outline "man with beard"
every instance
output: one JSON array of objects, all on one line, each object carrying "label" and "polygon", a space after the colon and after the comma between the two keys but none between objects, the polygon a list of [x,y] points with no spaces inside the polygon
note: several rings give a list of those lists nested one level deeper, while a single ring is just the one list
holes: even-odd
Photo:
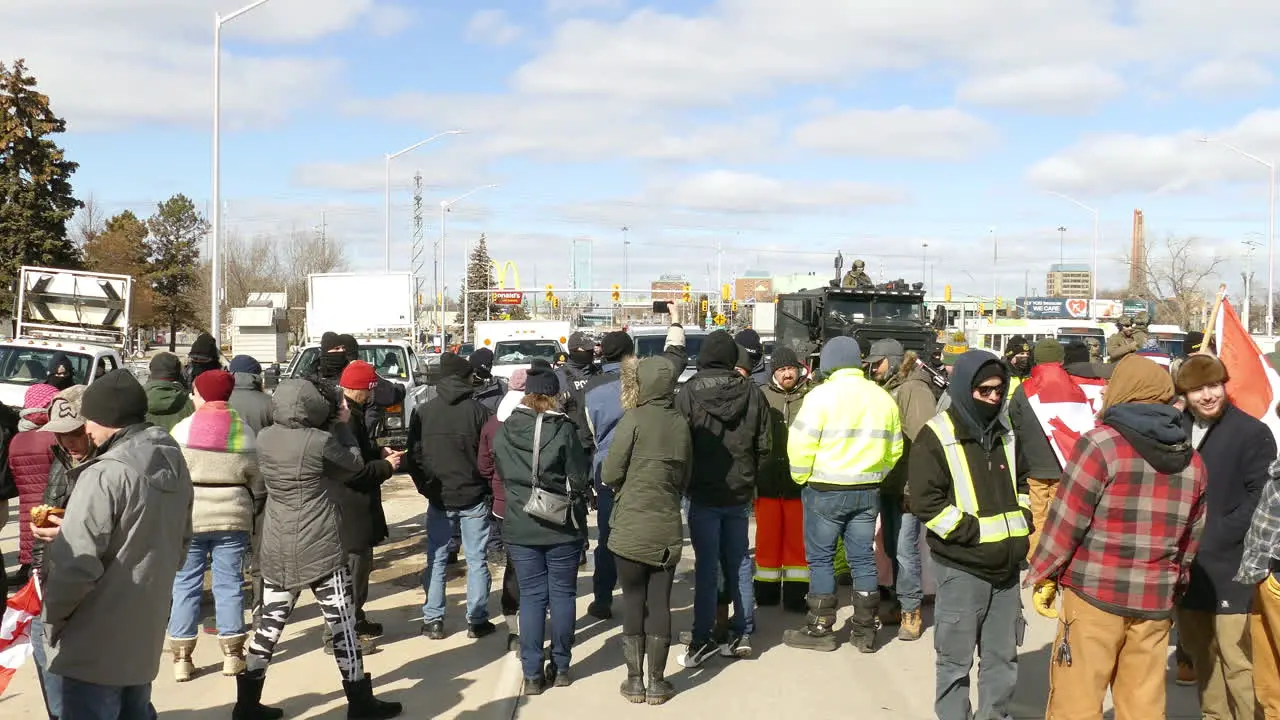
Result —
[{"label": "man with beard", "polygon": [[488,348],[479,348],[468,357],[472,370],[474,390],[473,398],[487,409],[491,415],[497,413],[498,408],[509,389],[505,379],[496,377],[491,373],[494,360],[493,351]]},{"label": "man with beard", "polygon": [[791,612],[805,612],[805,600],[809,587],[809,573],[805,552],[801,488],[792,481],[787,450],[788,429],[795,420],[809,388],[808,377],[794,350],[786,346],[779,346],[772,357],[773,381],[763,389],[770,409],[771,441],[769,458],[761,469],[755,504],[756,530],[756,569],[754,581],[755,595],[759,606],[774,606],[780,603]]},{"label": "man with beard", "polygon": [[1245,539],[1254,513],[1269,478],[1269,466],[1276,457],[1276,443],[1267,426],[1231,404],[1225,394],[1226,369],[1218,359],[1209,355],[1194,355],[1183,363],[1176,378],[1177,390],[1186,396],[1187,408],[1182,421],[1208,470],[1205,531],[1192,568],[1189,586],[1180,603],[1177,620],[1184,650],[1190,655],[1197,677],[1202,713],[1211,720],[1254,717],[1256,701],[1253,685],[1249,618],[1255,586],[1234,581],[1242,560]]},{"label": "man with beard", "polygon": [[918,640],[922,633],[921,607],[923,596],[922,563],[919,545],[921,523],[908,509],[906,493],[910,447],[927,422],[935,415],[936,402],[930,377],[919,364],[917,355],[904,349],[900,342],[890,338],[873,343],[866,361],[875,380],[893,397],[899,409],[904,443],[901,457],[880,488],[880,516],[885,552],[893,565],[894,586],[892,590],[892,602],[881,613],[881,620],[887,624],[899,624],[898,638],[905,641]]},{"label": "man with beard", "polygon": [[1107,339],[1107,345],[1106,349],[1109,362],[1116,363],[1125,356],[1136,352],[1141,349],[1145,341],[1145,337],[1140,338],[1136,336],[1136,330],[1132,316],[1123,316],[1116,323],[1118,331]]}]

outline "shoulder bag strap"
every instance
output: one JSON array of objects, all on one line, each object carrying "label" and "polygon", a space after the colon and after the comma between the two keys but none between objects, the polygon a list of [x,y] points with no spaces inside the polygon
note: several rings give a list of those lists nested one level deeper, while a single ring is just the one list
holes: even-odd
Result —
[{"label": "shoulder bag strap", "polygon": [[538,487],[538,482],[540,471],[540,453],[541,437],[544,417],[543,413],[538,413],[536,417],[533,443],[534,445],[532,454],[531,479],[533,487]]}]

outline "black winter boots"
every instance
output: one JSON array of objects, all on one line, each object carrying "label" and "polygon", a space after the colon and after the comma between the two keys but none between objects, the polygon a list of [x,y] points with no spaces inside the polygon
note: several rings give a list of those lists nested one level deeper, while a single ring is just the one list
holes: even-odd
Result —
[{"label": "black winter boots", "polygon": [[670,636],[648,636],[645,650],[648,657],[648,684],[646,694],[646,700],[649,705],[661,705],[671,699],[675,693],[674,688],[665,679],[665,669],[668,659],[670,644]]},{"label": "black winter boots", "polygon": [[784,631],[783,641],[787,645],[794,648],[829,652],[837,649],[838,642],[833,633],[836,617],[837,599],[836,595],[818,595],[810,594],[805,598],[808,607],[807,624],[804,628]]},{"label": "black winter boots", "polygon": [[858,650],[863,653],[874,653],[875,645],[880,597],[879,592],[866,593],[854,592],[852,600],[854,612],[851,622],[850,643]]},{"label": "black winter boots", "polygon": [[237,700],[232,712],[232,720],[278,720],[284,716],[283,710],[261,705],[261,697],[265,680],[265,670],[253,671],[246,670],[236,675],[237,691]]},{"label": "black winter boots", "polygon": [[646,699],[646,689],[644,681],[644,663],[646,647],[646,638],[642,635],[625,635],[623,639],[624,658],[627,674],[626,680],[620,685],[620,694],[630,702],[636,704],[644,703]]},{"label": "black winter boots", "polygon": [[342,682],[348,702],[348,720],[386,720],[400,715],[402,711],[402,704],[395,702],[386,702],[376,699],[373,695],[370,675],[366,674],[363,679],[355,682]]}]

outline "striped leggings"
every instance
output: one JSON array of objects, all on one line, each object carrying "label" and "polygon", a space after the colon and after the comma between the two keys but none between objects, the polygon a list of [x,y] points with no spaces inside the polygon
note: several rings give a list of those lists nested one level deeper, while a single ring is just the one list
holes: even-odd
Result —
[{"label": "striped leggings", "polygon": [[[349,570],[344,567],[328,577],[312,583],[310,587],[333,639],[333,655],[344,680],[348,682],[357,682],[364,678],[363,662],[355,630],[356,624],[353,581]],[[272,580],[264,578],[264,585],[261,615],[248,646],[246,662],[249,671],[265,670],[271,662],[275,647],[281,638],[290,616],[301,594],[301,590],[289,590],[275,584]]]}]

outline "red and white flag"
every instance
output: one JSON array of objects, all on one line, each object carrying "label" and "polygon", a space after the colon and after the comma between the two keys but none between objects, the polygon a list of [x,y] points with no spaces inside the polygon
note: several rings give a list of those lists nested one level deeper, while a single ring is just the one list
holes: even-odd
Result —
[{"label": "red and white flag", "polygon": [[33,652],[30,628],[33,619],[40,615],[42,602],[34,573],[24,588],[8,599],[2,621],[0,621],[0,696],[4,693],[12,676],[23,665]]},{"label": "red and white flag", "polygon": [[1072,376],[1059,364],[1041,364],[1033,368],[1029,379],[1022,384],[1030,405],[1062,467],[1066,467],[1066,462],[1076,442],[1083,434],[1096,426],[1096,415],[1101,406],[1102,390],[1105,386],[1105,380]]},{"label": "red and white flag", "polygon": [[1226,394],[1229,401],[1235,406],[1266,424],[1276,438],[1280,439],[1280,420],[1275,413],[1275,408],[1280,396],[1280,377],[1244,327],[1230,302],[1224,298],[1217,312],[1214,332],[1218,355],[1227,372]]}]

